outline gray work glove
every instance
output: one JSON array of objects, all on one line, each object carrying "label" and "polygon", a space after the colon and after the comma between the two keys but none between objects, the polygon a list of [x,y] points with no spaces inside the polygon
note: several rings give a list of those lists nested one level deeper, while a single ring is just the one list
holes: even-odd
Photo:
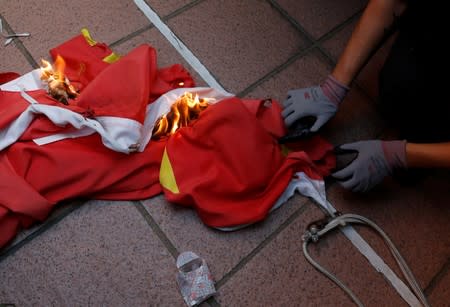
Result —
[{"label": "gray work glove", "polygon": [[406,157],[406,141],[392,141],[371,140],[367,141],[361,141],[342,145],[338,148],[345,151],[355,151],[358,153],[356,158],[348,165],[344,168],[332,174],[332,177],[338,180],[338,183],[346,189],[350,189],[354,192],[366,192],[382,181],[386,176],[391,175],[394,169],[399,168],[407,168]]},{"label": "gray work glove", "polygon": [[328,120],[334,116],[338,109],[340,102],[344,99],[349,88],[339,82],[330,75],[321,86],[318,86],[288,91],[287,99],[282,103],[282,113],[286,126],[289,127],[299,120],[305,117],[315,117],[316,119],[310,130],[312,133],[318,131]]}]

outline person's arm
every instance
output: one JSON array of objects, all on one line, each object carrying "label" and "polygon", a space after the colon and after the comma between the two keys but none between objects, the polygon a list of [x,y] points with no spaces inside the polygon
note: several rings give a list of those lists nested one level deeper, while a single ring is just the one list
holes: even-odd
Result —
[{"label": "person's arm", "polygon": [[407,4],[407,0],[371,0],[364,11],[353,32],[331,75],[341,83],[348,86],[354,79],[383,41],[386,35],[390,33],[395,20],[399,16],[404,12]]},{"label": "person's arm", "polygon": [[421,143],[407,143],[406,140],[383,141],[379,140],[366,140],[342,145],[338,148],[342,150],[349,150],[357,153],[356,158],[348,165],[332,174],[341,186],[356,192],[364,192],[369,190],[382,181],[383,178],[393,173],[394,169],[421,168],[450,169],[450,142],[425,144]]},{"label": "person's arm", "polygon": [[408,168],[450,168],[450,142],[446,142],[442,143],[431,143],[427,144],[417,143],[406,143],[406,159]]},{"label": "person's arm", "polygon": [[396,18],[404,12],[407,2],[406,0],[371,0],[365,9],[334,69],[324,82],[319,86],[304,88],[288,91],[288,95],[281,105],[283,109],[282,114],[287,127],[291,127],[295,123],[307,117],[313,117],[316,119],[310,129],[311,132],[316,132],[336,114],[340,104],[344,99],[349,89],[349,85],[364,66],[383,41],[386,36],[392,32],[393,26]]}]

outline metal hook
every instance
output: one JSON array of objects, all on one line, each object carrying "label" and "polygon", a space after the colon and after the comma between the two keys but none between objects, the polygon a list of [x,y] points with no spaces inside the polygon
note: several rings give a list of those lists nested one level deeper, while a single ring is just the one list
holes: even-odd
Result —
[{"label": "metal hook", "polygon": [[4,46],[6,46],[10,44],[13,40],[13,38],[18,37],[27,37],[31,35],[30,33],[26,32],[22,33],[4,34],[3,31],[2,19],[0,17],[0,34],[6,39],[4,43]]}]

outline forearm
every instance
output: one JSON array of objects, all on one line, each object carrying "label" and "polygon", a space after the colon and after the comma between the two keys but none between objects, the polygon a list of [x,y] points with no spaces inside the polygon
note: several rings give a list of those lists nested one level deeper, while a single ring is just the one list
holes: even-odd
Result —
[{"label": "forearm", "polygon": [[403,13],[406,7],[406,0],[371,0],[368,4],[361,17],[352,34],[332,73],[335,79],[348,86],[367,62],[373,53],[379,46],[383,39],[393,26],[395,18]]},{"label": "forearm", "polygon": [[444,143],[435,143],[425,144],[411,143],[407,143],[406,148],[406,154],[407,164],[409,168],[450,168],[450,142],[446,142]]}]

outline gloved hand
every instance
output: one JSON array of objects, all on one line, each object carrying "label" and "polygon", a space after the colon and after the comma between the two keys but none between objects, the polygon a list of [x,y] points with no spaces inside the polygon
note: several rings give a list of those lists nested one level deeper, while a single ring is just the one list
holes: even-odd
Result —
[{"label": "gloved hand", "polygon": [[353,143],[341,145],[339,148],[343,150],[357,151],[358,155],[351,163],[344,168],[330,175],[338,180],[338,183],[346,189],[350,189],[354,192],[366,192],[382,181],[387,175],[391,175],[393,170],[397,168],[407,168],[406,157],[406,141],[392,141],[371,140],[367,141],[361,141]]},{"label": "gloved hand", "polygon": [[281,104],[283,108],[282,113],[286,126],[289,127],[296,121],[308,116],[312,116],[316,118],[315,122],[310,129],[311,132],[315,132],[321,128],[330,118],[334,116],[337,111],[339,105],[344,98],[349,89],[349,88],[342,84],[330,75],[321,86],[318,86],[288,91],[288,98]]}]

